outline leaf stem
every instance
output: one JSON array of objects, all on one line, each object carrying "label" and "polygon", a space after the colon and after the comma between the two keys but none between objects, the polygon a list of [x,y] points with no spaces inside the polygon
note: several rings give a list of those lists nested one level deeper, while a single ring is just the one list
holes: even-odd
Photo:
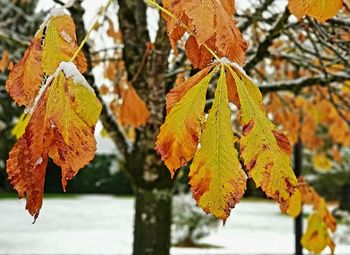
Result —
[{"label": "leaf stem", "polygon": [[108,0],[108,2],[102,7],[101,8],[97,16],[95,21],[91,26],[82,42],[81,43],[79,47],[74,54],[70,60],[70,62],[73,62],[74,60],[78,55],[81,50],[85,44],[90,35],[94,28],[97,24],[99,20],[99,18],[105,14],[108,8],[109,7],[113,0]]},{"label": "leaf stem", "polygon": [[[187,32],[192,35],[196,37],[197,37],[186,24],[182,23],[184,22],[172,13],[163,7],[161,6],[153,0],[145,0],[146,3],[151,6],[158,9],[167,15],[171,18],[177,21],[181,24],[182,28],[183,26]],[[201,44],[209,51],[216,60],[220,60],[220,57],[205,43]]]}]

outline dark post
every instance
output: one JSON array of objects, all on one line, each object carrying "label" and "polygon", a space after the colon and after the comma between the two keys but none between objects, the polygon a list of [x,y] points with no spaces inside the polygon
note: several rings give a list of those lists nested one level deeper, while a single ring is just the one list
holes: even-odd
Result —
[{"label": "dark post", "polygon": [[[295,239],[295,255],[302,255],[303,253],[303,249],[300,241],[303,233],[303,226],[302,222],[303,218],[302,214],[303,214],[302,208],[300,213],[296,218],[294,223]],[[302,146],[302,142],[300,138],[299,138],[297,143],[294,147],[294,168],[295,174],[297,178],[301,175],[302,171],[302,150],[303,150]]]}]

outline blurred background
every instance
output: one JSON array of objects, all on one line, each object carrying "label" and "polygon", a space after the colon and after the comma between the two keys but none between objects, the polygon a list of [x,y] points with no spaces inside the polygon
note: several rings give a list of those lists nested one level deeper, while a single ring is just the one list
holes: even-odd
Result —
[{"label": "blurred background", "polygon": [[[38,220],[32,225],[33,218],[25,211],[25,201],[17,199],[17,195],[7,180],[6,165],[8,154],[16,140],[16,134],[12,131],[24,110],[16,106],[5,90],[5,84],[8,74],[8,67],[19,60],[51,7],[59,7],[67,1],[38,0],[0,0],[0,254],[132,254],[153,254],[136,252],[138,245],[134,240],[139,234],[139,247],[143,246],[142,239],[149,240],[146,222],[143,230],[133,229],[155,213],[157,227],[162,234],[162,225],[171,224],[171,240],[156,240],[171,243],[171,254],[257,254],[295,254],[295,223],[293,218],[281,213],[278,204],[270,200],[250,181],[244,198],[231,213],[230,217],[225,224],[204,213],[197,207],[188,187],[188,167],[181,168],[173,182],[165,166],[159,167],[159,160],[153,151],[155,137],[159,128],[159,121],[152,118],[147,127],[134,127],[118,123],[118,114],[113,113],[113,107],[106,109],[96,128],[97,152],[94,160],[82,170],[68,184],[66,194],[61,188],[61,170],[50,161],[46,172],[44,202]],[[329,23],[317,26],[312,18],[299,22],[286,11],[287,1],[241,1],[236,1],[238,24],[249,42],[247,71],[262,87],[269,116],[287,135],[293,144],[302,144],[302,175],[328,203],[329,209],[337,220],[338,228],[331,236],[336,245],[336,254],[350,254],[350,132],[348,127],[350,48],[349,11],[345,10]],[[169,45],[164,46],[158,42],[159,32],[164,27],[156,10],[144,7],[144,14],[134,14],[134,7],[141,5],[136,1],[114,1],[88,41],[89,49],[84,49],[89,58],[90,70],[88,81],[94,85],[105,105],[112,106],[120,99],[115,92],[127,70],[142,98],[149,106],[150,100],[142,84],[144,76],[136,74],[130,62],[140,63],[148,44],[153,43],[156,49],[166,56],[165,93],[176,80],[186,77],[193,71],[182,49],[177,57],[170,53]],[[105,1],[77,1],[69,8],[77,27],[77,38],[81,41]],[[137,20],[137,15],[144,15],[144,29],[148,31],[146,38],[130,36],[128,28],[120,26],[120,20]],[[128,142],[136,144],[133,153],[125,152],[113,130],[115,122],[123,126]],[[141,188],[150,192],[161,202],[154,207],[151,200],[139,194]],[[305,206],[301,217],[305,231],[308,217],[312,212],[311,206]],[[283,21],[285,29],[268,38],[277,23]],[[265,43],[269,44],[262,57],[257,57],[255,50]],[[329,37],[322,42],[314,41],[318,35],[318,28]],[[333,44],[326,40],[340,33],[342,42]],[[335,103],[323,104],[325,98],[330,102],[333,95]],[[156,166],[154,171],[147,172],[147,166]],[[123,49],[133,49],[130,54],[126,51],[122,56]],[[330,83],[334,91],[325,90]],[[301,111],[303,118],[294,120]],[[328,247],[321,254],[330,254]],[[158,216],[161,207],[164,216]],[[165,102],[159,106],[161,113]],[[142,168],[138,173],[136,163]],[[302,74],[306,81],[298,79]],[[141,54],[136,48],[141,48]]]}]

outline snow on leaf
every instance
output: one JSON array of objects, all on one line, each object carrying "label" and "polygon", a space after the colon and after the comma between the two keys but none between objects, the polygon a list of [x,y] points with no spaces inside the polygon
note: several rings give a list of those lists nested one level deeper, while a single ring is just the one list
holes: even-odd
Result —
[{"label": "snow on leaf", "polygon": [[233,134],[229,104],[226,84],[225,71],[222,66],[215,94],[215,98],[207,120],[205,123],[204,130],[200,137],[200,147],[195,156],[191,166],[189,175],[191,188],[194,196],[198,204],[204,211],[224,220],[229,216],[231,208],[235,206],[243,195],[246,188],[246,176],[241,167],[238,157],[238,153],[235,149],[234,144],[237,139]]},{"label": "snow on leaf", "polygon": [[238,69],[233,70],[232,66],[227,66],[235,81],[240,102],[241,121],[244,126],[242,136],[240,140],[240,146],[241,154],[244,164],[249,176],[255,181],[257,187],[261,187],[266,194],[279,202],[283,206],[288,203],[289,198],[291,197],[297,184],[297,180],[291,166],[291,148],[287,138],[283,134],[278,132],[275,127],[267,117],[265,113],[262,109],[261,98],[261,94],[257,86],[253,86],[252,82],[244,73],[239,73]]},{"label": "snow on leaf", "polygon": [[[45,38],[43,48],[41,67],[44,72],[49,75],[53,74],[59,65],[63,61],[69,61],[75,52],[78,48],[77,41],[75,33],[75,27],[74,23],[72,19],[69,15],[64,14],[64,15],[55,16],[51,16],[45,28]],[[82,52],[80,52],[75,62],[80,72],[83,73],[86,71],[87,65],[86,60]]]},{"label": "snow on leaf", "polygon": [[320,22],[324,22],[329,19],[335,16],[339,11],[343,5],[343,0],[289,0],[288,6],[291,13],[300,19],[307,15],[316,19]]},{"label": "snow on leaf", "polygon": [[197,149],[201,122],[203,115],[206,99],[206,90],[215,70],[210,73],[204,78],[198,82],[197,78],[208,72],[208,70],[204,71],[190,82],[186,82],[172,90],[178,91],[174,95],[182,94],[176,100],[169,111],[164,124],[162,126],[156,142],[156,149],[161,156],[170,171],[172,176],[178,168],[187,164],[193,157]]},{"label": "snow on leaf", "polygon": [[[70,63],[61,63],[59,68],[52,77],[48,79],[47,84],[34,109],[28,124],[23,135],[17,142],[11,151],[7,164],[7,172],[11,183],[17,191],[20,197],[26,196],[27,200],[26,208],[35,218],[38,216],[42,203],[45,176],[48,157],[51,157],[57,165],[61,166],[62,170],[62,183],[64,190],[67,181],[74,177],[78,171],[93,159],[96,147],[96,143],[94,137],[94,127],[98,119],[101,109],[100,103],[93,92],[83,84],[74,82],[83,79],[74,64]],[[73,74],[81,77],[74,77],[65,74]],[[75,67],[75,72],[71,71]]]},{"label": "snow on leaf", "polygon": [[40,31],[36,36],[31,43],[29,47],[24,54],[23,58],[13,67],[6,82],[6,89],[10,95],[17,104],[21,106],[23,105],[28,107],[32,104],[42,82],[43,78],[43,72],[40,66],[42,51],[41,42],[41,38],[42,34]]}]

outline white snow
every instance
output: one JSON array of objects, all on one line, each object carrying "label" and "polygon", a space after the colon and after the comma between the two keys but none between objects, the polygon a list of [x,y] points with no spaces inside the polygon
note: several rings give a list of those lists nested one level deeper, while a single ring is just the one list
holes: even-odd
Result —
[{"label": "white snow", "polygon": [[[2,219],[0,226],[0,254],[19,254],[23,255],[34,254],[106,254],[127,255],[131,254],[132,246],[133,207],[135,201],[131,198],[118,198],[110,196],[90,196],[65,199],[45,199],[43,207],[36,223],[32,225],[32,219],[24,209],[25,201],[16,199],[6,200],[0,200],[0,219]],[[281,215],[277,204],[267,201],[256,202],[243,200],[232,212],[225,226],[220,226],[218,230],[206,238],[201,242],[223,247],[212,249],[171,248],[172,255],[193,255],[264,254],[292,254],[294,247],[293,220],[287,216]],[[336,255],[350,255],[350,244],[337,244]],[[330,254],[327,248],[323,254]],[[340,230],[345,227],[339,226]]]},{"label": "white snow", "polygon": [[43,161],[43,159],[44,158],[40,157],[36,160],[35,166],[36,166],[40,165]]},{"label": "white snow", "polygon": [[50,15],[53,17],[62,16],[67,15],[67,10],[65,8],[61,7],[59,8],[53,7],[50,11]]},{"label": "white snow", "polygon": [[76,66],[73,62],[61,62],[59,67],[54,75],[56,75],[61,71],[63,71],[67,79],[68,78],[72,78],[72,79],[74,82],[79,84],[82,85],[93,93],[94,93],[94,90],[93,89],[88,83],[84,77],[80,72]]},{"label": "white snow", "polygon": [[65,31],[63,29],[60,34],[65,41],[71,44],[72,42],[73,44],[73,41],[69,34]]}]

